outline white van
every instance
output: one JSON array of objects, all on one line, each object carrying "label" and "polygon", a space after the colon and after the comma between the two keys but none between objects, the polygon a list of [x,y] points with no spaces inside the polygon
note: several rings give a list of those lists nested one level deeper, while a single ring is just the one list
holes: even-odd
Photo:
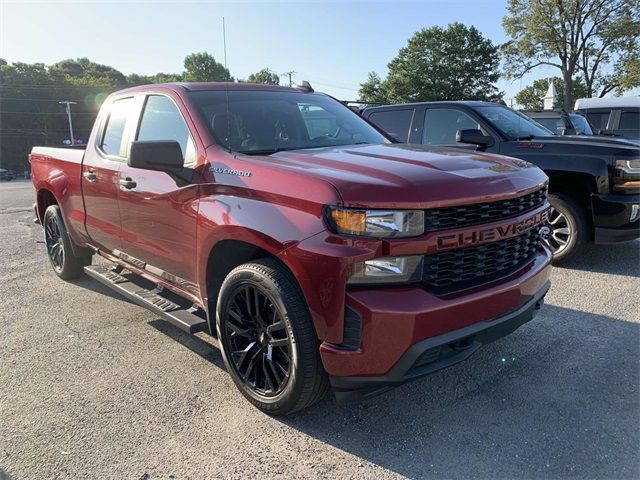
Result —
[{"label": "white van", "polygon": [[575,111],[584,115],[592,125],[594,132],[608,133],[634,139],[640,139],[640,97],[607,97],[603,98],[582,98],[575,101]]}]

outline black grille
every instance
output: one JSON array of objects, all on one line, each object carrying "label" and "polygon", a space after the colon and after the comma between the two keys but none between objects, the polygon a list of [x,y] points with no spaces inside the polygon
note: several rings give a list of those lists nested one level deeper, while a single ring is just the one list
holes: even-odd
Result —
[{"label": "black grille", "polygon": [[519,236],[474,247],[437,253],[425,256],[422,282],[427,290],[438,295],[448,294],[491,282],[507,276],[522,268],[533,259],[540,244],[540,226],[538,226]]},{"label": "black grille", "polygon": [[518,215],[534,209],[544,204],[547,196],[547,189],[545,187],[536,191],[520,197],[506,200],[471,205],[430,209],[425,212],[425,226],[427,231],[438,230],[485,223],[496,221]]}]

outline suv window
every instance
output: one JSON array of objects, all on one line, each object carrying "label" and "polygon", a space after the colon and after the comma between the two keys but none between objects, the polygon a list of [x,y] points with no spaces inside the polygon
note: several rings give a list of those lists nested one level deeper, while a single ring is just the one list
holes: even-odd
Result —
[{"label": "suv window", "polygon": [[428,145],[456,145],[456,134],[458,130],[467,129],[480,129],[478,122],[462,111],[457,109],[449,108],[433,108],[426,110],[422,139],[422,143]]},{"label": "suv window", "polygon": [[586,111],[585,115],[587,119],[592,126],[595,131],[602,130],[606,130],[610,114],[609,110],[605,111]]},{"label": "suv window", "polygon": [[111,108],[105,127],[100,145],[101,150],[108,155],[120,156],[121,145],[126,123],[128,117],[133,104],[133,97],[113,101]]},{"label": "suv window", "polygon": [[618,129],[622,134],[637,137],[640,132],[640,111],[624,111],[621,112]]},{"label": "suv window", "polygon": [[549,130],[557,134],[561,134],[564,129],[566,128],[564,122],[561,118],[548,118],[534,117],[533,120],[538,123],[545,127]]},{"label": "suv window", "polygon": [[147,97],[136,140],[143,141],[152,141],[173,140],[179,143],[182,151],[185,164],[195,163],[197,155],[195,145],[190,134],[188,127],[182,115],[172,100],[166,96],[158,95],[151,95]]},{"label": "suv window", "polygon": [[407,142],[409,137],[411,124],[413,117],[414,109],[400,109],[396,110],[389,110],[375,111],[369,116],[369,120],[376,124],[385,131],[395,136],[402,142]]}]

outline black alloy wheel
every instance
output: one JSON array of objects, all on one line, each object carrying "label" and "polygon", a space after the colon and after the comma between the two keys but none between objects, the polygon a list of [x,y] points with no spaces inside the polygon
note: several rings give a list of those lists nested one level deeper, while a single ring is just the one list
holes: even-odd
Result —
[{"label": "black alloy wheel", "polygon": [[57,274],[63,271],[65,262],[65,251],[63,238],[56,218],[53,214],[47,217],[45,224],[45,241],[49,257],[52,265]]},{"label": "black alloy wheel", "polygon": [[63,279],[68,280],[77,278],[83,274],[84,266],[91,264],[92,257],[92,253],[88,248],[72,245],[71,240],[65,227],[60,208],[56,205],[50,205],[45,211],[42,220],[42,224],[44,228],[44,236],[49,260],[56,275]]},{"label": "black alloy wheel", "polygon": [[231,299],[222,322],[233,368],[237,374],[249,388],[262,397],[274,397],[283,391],[290,377],[292,362],[292,346],[282,314],[273,301],[258,285],[247,282],[238,286],[231,294]]}]

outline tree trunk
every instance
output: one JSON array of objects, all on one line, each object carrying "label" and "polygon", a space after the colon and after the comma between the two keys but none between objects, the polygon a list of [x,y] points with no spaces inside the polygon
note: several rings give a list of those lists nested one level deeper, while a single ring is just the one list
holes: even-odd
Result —
[{"label": "tree trunk", "polygon": [[573,80],[571,72],[565,71],[563,74],[563,106],[564,110],[569,111],[573,111]]}]

